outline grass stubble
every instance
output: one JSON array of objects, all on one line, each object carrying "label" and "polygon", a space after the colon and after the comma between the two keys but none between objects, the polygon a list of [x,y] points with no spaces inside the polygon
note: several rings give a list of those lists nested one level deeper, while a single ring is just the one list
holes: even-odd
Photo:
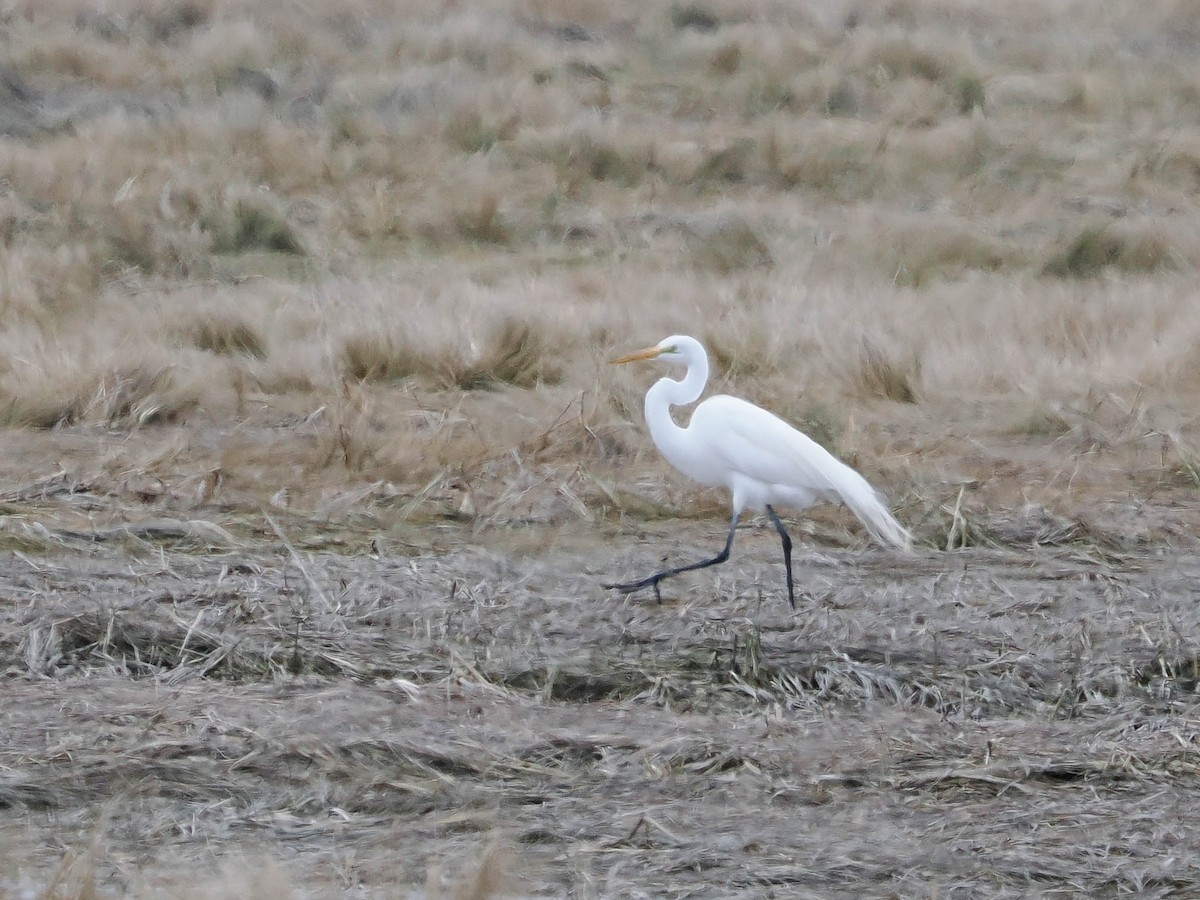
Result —
[{"label": "grass stubble", "polygon": [[[181,2],[87,4],[10,3],[0,84],[0,417],[5,433],[0,519],[6,582],[0,664],[12,702],[3,712],[1,896],[196,895],[624,896],[677,890],[760,897],[772,884],[812,895],[1015,896],[1034,891],[1188,893],[1200,878],[1183,814],[1196,794],[1196,625],[1185,587],[1195,567],[1200,318],[1190,283],[1200,256],[1197,16],[1190,3],[1163,1],[1097,16],[1082,2],[817,4],[502,2],[478,6]],[[724,503],[669,476],[638,424],[648,371],[610,372],[608,356],[683,330],[712,348],[715,386],[779,410],[882,485],[925,549],[910,562],[863,551],[846,515],[825,509],[801,521],[809,605],[791,620],[777,604],[777,547],[751,527],[726,569],[682,582],[664,608],[604,597],[596,582],[719,542]]]}]

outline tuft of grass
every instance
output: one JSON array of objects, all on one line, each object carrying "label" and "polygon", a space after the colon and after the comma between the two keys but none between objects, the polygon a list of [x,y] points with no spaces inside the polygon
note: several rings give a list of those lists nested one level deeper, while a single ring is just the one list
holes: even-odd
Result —
[{"label": "tuft of grass", "polygon": [[771,343],[771,335],[763,329],[741,324],[732,327],[726,320],[720,320],[704,335],[703,341],[708,350],[716,380],[724,381],[745,378],[761,378],[777,370],[778,362],[767,349]]},{"label": "tuft of grass", "polygon": [[183,36],[210,23],[214,13],[215,0],[179,0],[179,2],[162,2],[131,6],[125,16],[90,10],[78,12],[74,24],[78,31],[92,34],[106,42],[127,42],[134,39],[150,43],[174,44]]},{"label": "tuft of grass", "polygon": [[337,399],[331,403],[330,429],[331,441],[325,459],[326,467],[339,457],[348,471],[362,471],[376,453],[371,438],[371,406],[369,398],[362,388],[362,383],[343,380]]},{"label": "tuft of grass", "polygon": [[721,215],[714,221],[695,226],[690,229],[693,262],[698,267],[724,275],[746,269],[770,267],[774,261],[769,247],[754,227],[739,215]]},{"label": "tuft of grass", "polygon": [[1052,410],[1044,409],[1036,411],[1014,423],[1006,432],[1011,435],[1037,437],[1059,437],[1070,432],[1072,428],[1071,423],[1062,415]]},{"label": "tuft of grass", "polygon": [[698,2],[683,4],[673,4],[670,10],[670,21],[674,27],[681,30],[688,29],[704,32],[711,32],[717,30],[722,22],[710,8]]},{"label": "tuft of grass", "polygon": [[855,80],[848,78],[841,78],[826,91],[821,105],[825,115],[832,117],[855,117],[861,112],[863,105],[863,90]]},{"label": "tuft of grass", "polygon": [[1110,268],[1131,273],[1150,273],[1175,267],[1173,248],[1158,230],[1120,230],[1110,225],[1088,225],[1072,238],[1065,241],[1051,256],[1041,269],[1044,275],[1061,278],[1093,278]]},{"label": "tuft of grass", "polygon": [[741,184],[751,179],[755,162],[757,143],[750,139],[742,139],[723,148],[709,153],[704,161],[688,181],[692,186],[701,186],[713,182],[728,184]]},{"label": "tuft of grass", "polygon": [[194,405],[195,399],[176,390],[170,369],[151,370],[136,368],[114,371],[104,378],[92,393],[77,397],[71,408],[73,418],[67,418],[67,422],[99,422],[109,426],[128,425],[141,425],[178,422]]},{"label": "tuft of grass", "polygon": [[359,381],[377,381],[398,380],[415,376],[426,378],[444,387],[469,391],[492,389],[504,385],[528,388],[541,384],[556,384],[563,376],[557,360],[552,357],[542,331],[535,323],[506,317],[481,339],[469,341],[466,345],[427,344],[394,335],[360,334],[347,339],[343,344],[341,358],[342,370],[347,377]]},{"label": "tuft of grass", "polygon": [[500,196],[495,191],[484,190],[477,199],[477,204],[469,210],[458,215],[456,219],[457,229],[462,236],[480,243],[502,245],[509,243],[512,237],[511,231],[500,213]]},{"label": "tuft of grass", "polygon": [[0,410],[0,424],[23,427],[50,428],[80,424],[101,424],[110,427],[124,427],[179,422],[196,406],[196,396],[175,386],[170,368],[152,369],[134,367],[109,371],[96,380],[84,378],[74,386],[59,381],[38,385],[39,389],[23,391],[21,395],[12,397]]},{"label": "tuft of grass", "polygon": [[341,368],[346,376],[359,381],[394,381],[428,372],[428,363],[410,344],[394,335],[383,335],[373,332],[350,336],[343,342],[341,354]]},{"label": "tuft of grass", "polygon": [[709,63],[713,70],[723,76],[733,76],[742,66],[743,53],[740,43],[734,41],[730,41],[719,48],[712,54]]},{"label": "tuft of grass", "polygon": [[296,255],[305,255],[304,246],[276,201],[263,191],[229,199],[223,206],[204,217],[202,227],[211,235],[213,253],[235,255],[258,250]]},{"label": "tuft of grass", "polygon": [[187,329],[187,337],[194,346],[205,351],[224,356],[242,355],[261,360],[267,357],[267,341],[261,332],[242,317],[227,312],[223,313],[210,313],[193,321]]},{"label": "tuft of grass", "polygon": [[180,0],[180,2],[171,2],[158,5],[151,11],[144,13],[148,30],[155,40],[167,43],[171,42],[190,31],[200,28],[209,23],[214,14],[215,0]]},{"label": "tuft of grass", "polygon": [[786,140],[777,135],[769,137],[764,146],[765,165],[773,178],[787,188],[807,188],[824,195],[846,199],[861,197],[871,194],[882,176],[873,162],[874,151],[862,134],[825,131]]},{"label": "tuft of grass", "polygon": [[548,359],[547,348],[541,331],[532,323],[507,317],[488,337],[484,346],[467,358],[456,357],[443,359],[435,365],[435,371],[447,385],[466,390],[491,389],[506,384],[526,388],[534,387],[539,383],[555,384],[562,376],[553,360]]},{"label": "tuft of grass", "polygon": [[986,101],[984,83],[981,77],[973,72],[964,72],[959,75],[955,81],[955,92],[957,99],[959,112],[965,115],[971,113],[976,109],[983,110]]},{"label": "tuft of grass", "polygon": [[933,511],[932,520],[921,532],[923,540],[938,549],[948,551],[977,547],[996,546],[996,541],[975,510],[965,503],[965,487],[960,487],[953,503],[943,502]]},{"label": "tuft of grass", "polygon": [[865,70],[876,72],[876,77],[891,80],[907,78],[916,78],[932,81],[940,81],[957,67],[948,54],[938,49],[907,38],[892,38],[880,40],[867,47],[861,64]]},{"label": "tuft of grass", "polygon": [[909,230],[896,235],[895,258],[889,261],[895,283],[909,287],[923,287],[938,279],[955,277],[969,271],[995,272],[1011,268],[1025,260],[1026,254],[1022,249],[973,230],[964,222],[915,222]]},{"label": "tuft of grass", "polygon": [[862,340],[858,363],[852,375],[852,382],[859,392],[867,395],[905,403],[916,403],[920,397],[917,386],[920,376],[920,362],[915,357],[904,364],[889,357],[865,335]]},{"label": "tuft of grass", "polygon": [[1167,431],[1162,434],[1164,446],[1163,459],[1164,468],[1169,470],[1174,480],[1188,487],[1200,488],[1200,453],[1178,433],[1174,431]]},{"label": "tuft of grass", "polygon": [[652,145],[639,141],[622,141],[619,136],[611,136],[589,130],[583,130],[571,136],[553,152],[559,172],[559,181],[570,186],[582,180],[619,184],[628,187],[638,186],[654,166]]},{"label": "tuft of grass", "polygon": [[1136,182],[1145,177],[1153,178],[1171,189],[1189,193],[1193,193],[1200,189],[1200,147],[1193,144],[1170,149],[1155,145],[1152,151],[1147,153],[1131,167],[1131,179]]},{"label": "tuft of grass", "polygon": [[520,121],[515,117],[493,125],[478,109],[466,109],[451,117],[443,127],[442,136],[445,141],[467,154],[485,153],[500,141],[510,138],[516,130]]},{"label": "tuft of grass", "polygon": [[186,277],[206,274],[209,268],[203,241],[196,236],[166,223],[147,218],[127,209],[119,208],[98,231],[104,234],[106,247],[104,253],[106,274],[132,268],[148,274],[167,276]]}]

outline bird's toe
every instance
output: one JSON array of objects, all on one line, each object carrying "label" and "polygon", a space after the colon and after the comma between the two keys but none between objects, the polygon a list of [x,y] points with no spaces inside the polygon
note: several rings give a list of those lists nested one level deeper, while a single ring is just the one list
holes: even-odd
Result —
[{"label": "bird's toe", "polygon": [[638,583],[602,583],[602,587],[609,590],[614,590],[621,593],[632,593],[645,586]]}]

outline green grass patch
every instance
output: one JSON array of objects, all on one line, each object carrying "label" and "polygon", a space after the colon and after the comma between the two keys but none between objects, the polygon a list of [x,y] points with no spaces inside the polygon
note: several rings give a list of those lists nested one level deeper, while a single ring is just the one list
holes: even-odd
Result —
[{"label": "green grass patch", "polygon": [[1110,269],[1131,273],[1150,273],[1174,268],[1174,257],[1169,243],[1157,230],[1133,231],[1122,231],[1107,225],[1089,225],[1073,236],[1060,243],[1043,267],[1043,275],[1062,278],[1093,278]]},{"label": "green grass patch", "polygon": [[285,214],[270,199],[253,196],[245,196],[230,201],[204,218],[201,225],[212,238],[212,252],[220,254],[240,254],[252,251],[267,251],[285,254],[304,255],[305,249],[299,237],[287,220]]},{"label": "green grass patch", "polygon": [[721,25],[721,21],[715,13],[707,6],[701,3],[689,3],[685,4],[673,4],[669,13],[671,24],[677,29],[691,29],[703,32],[709,32],[717,30]]}]

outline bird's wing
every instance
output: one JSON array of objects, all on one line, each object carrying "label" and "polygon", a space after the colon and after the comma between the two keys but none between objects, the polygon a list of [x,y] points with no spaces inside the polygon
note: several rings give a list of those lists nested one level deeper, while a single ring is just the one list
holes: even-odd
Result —
[{"label": "bird's wing", "polygon": [[757,481],[807,489],[819,495],[836,494],[842,468],[848,468],[813,440],[767,410],[735,397],[718,394],[699,405],[691,421],[689,431],[703,433],[705,448],[732,471]]},{"label": "bird's wing", "polygon": [[719,394],[699,405],[688,430],[701,434],[705,450],[730,471],[764,484],[790,487],[798,493],[811,495],[814,500],[821,498],[841,500],[853,511],[875,538],[885,545],[907,547],[911,545],[911,536],[891,514],[873,487],[856,471],[838,459],[810,438],[770,412],[738,398]]}]

